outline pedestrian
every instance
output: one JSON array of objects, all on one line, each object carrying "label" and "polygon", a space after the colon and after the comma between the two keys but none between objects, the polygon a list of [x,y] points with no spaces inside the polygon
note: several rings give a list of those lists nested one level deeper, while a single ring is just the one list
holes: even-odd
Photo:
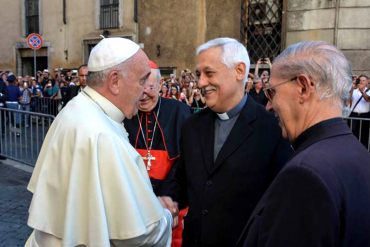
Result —
[{"label": "pedestrian", "polygon": [[244,94],[244,90],[248,75],[250,65],[249,58],[246,48],[239,42],[230,38],[216,38],[200,46],[197,51],[197,64],[198,86],[202,91],[206,100],[207,108],[191,116],[182,127],[181,155],[168,189],[167,197],[162,197],[163,203],[172,209],[178,202],[181,209],[189,205],[189,211],[184,221],[183,247],[194,246],[234,246],[245,224],[258,201],[273,179],[276,174],[287,160],[291,151],[287,141],[282,140],[281,131],[274,115],[266,111],[263,106],[257,103],[250,97]]},{"label": "pedestrian", "polygon": [[150,74],[149,59],[136,43],[124,38],[106,38],[99,42],[92,50],[88,61],[89,75],[88,83],[83,92],[77,95],[58,115],[53,122],[45,139],[28,187],[33,196],[29,211],[28,225],[34,229],[25,246],[171,246],[171,230],[173,219],[170,211],[163,208],[153,192],[145,166],[140,156],[130,144],[127,133],[121,122],[126,118],[132,118],[138,111],[137,106],[142,95],[145,83]]},{"label": "pedestrian", "polygon": [[289,138],[295,150],[294,156],[279,173],[254,210],[246,225],[238,246],[254,247],[275,246],[293,246],[308,247],[315,246],[332,247],[336,246],[351,247],[359,247],[370,246],[370,155],[352,133],[342,118],[343,103],[348,99],[351,86],[351,67],[342,52],[328,43],[319,41],[308,41],[291,45],[274,59],[269,87],[265,88],[265,93],[278,116],[285,135]]},{"label": "pedestrian", "polygon": [[[157,64],[150,60],[151,74],[144,87],[144,93],[139,105],[139,114],[131,119],[125,119],[124,124],[129,134],[130,143],[133,145],[143,158],[146,165],[147,169],[155,194],[160,195],[166,190],[165,179],[173,167],[174,162],[180,158],[180,133],[182,125],[191,114],[190,108],[186,105],[178,101],[160,97],[159,92],[161,88],[160,82],[161,76],[160,71]],[[172,247],[181,246],[182,222],[182,216],[186,214],[186,210],[180,212],[179,226],[173,230],[173,234]]]}]

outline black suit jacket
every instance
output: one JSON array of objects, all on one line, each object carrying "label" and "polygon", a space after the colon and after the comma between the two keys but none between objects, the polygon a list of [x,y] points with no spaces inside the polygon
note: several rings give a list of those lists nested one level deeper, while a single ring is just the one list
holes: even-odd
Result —
[{"label": "black suit jacket", "polygon": [[256,207],[244,230],[238,245],[247,247],[268,246],[278,247],[293,246],[307,247],[316,246],[336,246],[359,247],[370,246],[370,155],[367,151],[356,139],[342,120],[337,118],[325,121],[308,129],[295,141],[294,146],[297,150],[295,155],[279,174]]},{"label": "black suit jacket", "polygon": [[64,99],[64,106],[71,100],[76,96],[77,96],[80,90],[80,86],[74,85],[70,85],[72,86],[68,86],[66,91],[66,95]]},{"label": "black suit jacket", "polygon": [[182,128],[181,140],[182,155],[176,166],[168,195],[180,203],[181,207],[189,205],[189,211],[186,217],[183,235],[183,246],[234,246],[247,220],[256,204],[275,176],[287,159],[291,152],[289,145],[281,137],[281,131],[275,117],[249,97],[237,120],[221,150],[215,162],[213,162],[214,138],[214,125],[216,114],[209,109],[205,109],[189,118]]}]

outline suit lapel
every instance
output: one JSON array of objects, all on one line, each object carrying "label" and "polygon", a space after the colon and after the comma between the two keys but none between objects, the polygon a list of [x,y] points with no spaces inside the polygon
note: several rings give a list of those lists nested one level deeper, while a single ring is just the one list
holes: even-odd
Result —
[{"label": "suit lapel", "polygon": [[221,149],[217,157],[214,165],[212,171],[218,168],[240,145],[244,143],[248,136],[252,133],[253,129],[250,124],[255,120],[256,116],[256,112],[255,103],[249,97],[244,107],[240,113],[238,118],[233,127],[230,133]]},{"label": "suit lapel", "polygon": [[203,158],[203,163],[206,169],[210,174],[210,170],[213,165],[214,145],[214,118],[215,118],[214,114],[211,110],[207,108],[204,113],[205,115],[198,127],[198,136],[200,137],[200,141]]}]

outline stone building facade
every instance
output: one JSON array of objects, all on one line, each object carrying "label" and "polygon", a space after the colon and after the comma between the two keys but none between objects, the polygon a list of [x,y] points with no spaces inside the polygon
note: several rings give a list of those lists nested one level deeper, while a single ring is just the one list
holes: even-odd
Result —
[{"label": "stone building facade", "polygon": [[[21,0],[9,1],[0,9],[2,37],[0,41],[0,70],[11,70],[21,75],[32,74],[33,60],[33,50],[28,48],[26,38],[28,33],[29,11],[28,4],[38,4],[38,32],[42,35],[44,42],[42,48],[36,52],[38,68],[75,68],[86,62],[91,48],[101,39],[100,35],[115,37],[128,37],[141,45],[150,58],[158,63],[165,74],[178,73],[184,68],[195,69],[195,50],[198,45],[210,39],[225,36],[236,38],[244,42],[255,56],[259,56],[248,42],[257,32],[244,32],[250,28],[252,18],[273,14],[272,23],[279,22],[279,39],[277,43],[279,50],[283,49],[288,45],[303,40],[324,40],[336,45],[342,50],[353,65],[354,74],[370,73],[370,0],[364,0],[235,0],[231,1],[217,0],[189,0],[183,1],[145,0]],[[102,19],[108,12],[110,19]],[[269,33],[270,27],[265,27],[265,33]],[[260,8],[257,14],[256,5]],[[252,63],[257,62],[252,58]]]}]

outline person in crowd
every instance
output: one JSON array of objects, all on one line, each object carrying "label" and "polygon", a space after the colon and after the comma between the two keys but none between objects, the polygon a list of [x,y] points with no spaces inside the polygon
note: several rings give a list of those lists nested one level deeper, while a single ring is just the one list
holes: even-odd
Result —
[{"label": "person in crowd", "polygon": [[189,100],[189,105],[190,105],[193,112],[194,113],[196,113],[200,111],[205,108],[206,104],[206,101],[204,97],[201,93],[199,88],[192,88],[191,94]]},{"label": "person in crowd", "polygon": [[53,79],[49,79],[47,84],[45,85],[44,90],[44,94],[43,94],[46,99],[43,100],[42,104],[46,105],[47,110],[47,114],[51,114],[55,116],[57,115],[59,110],[58,110],[61,99],[62,98],[58,82]]},{"label": "person in crowd", "polygon": [[41,86],[34,77],[33,79],[32,77],[31,82],[32,97],[31,102],[31,111],[38,112],[40,112],[40,98],[44,97],[43,96],[42,91],[43,93],[43,90]]},{"label": "person in crowd", "polygon": [[204,246],[234,246],[242,230],[254,207],[277,173],[288,159],[291,152],[288,142],[283,140],[276,118],[244,93],[244,89],[250,66],[250,61],[246,48],[237,40],[229,38],[218,38],[201,45],[197,50],[197,67],[198,85],[202,91],[206,100],[207,108],[198,113],[191,116],[183,125],[181,136],[181,156],[170,179],[168,190],[166,196],[160,197],[164,204],[173,209],[178,202],[180,209],[189,205],[189,211],[184,221],[183,247]]},{"label": "person in crowd", "polygon": [[[261,78],[263,83],[267,82],[269,78],[270,74],[269,70],[271,69],[271,62],[269,58],[259,58],[257,61],[254,73],[254,78]],[[268,68],[269,69],[264,69],[261,73],[260,75],[259,72],[261,71],[259,71],[262,64],[266,64]]]},{"label": "person in crowd", "polygon": [[[30,89],[27,81],[24,81],[22,85],[21,91],[22,95],[19,101],[20,106],[19,109],[24,111],[28,111],[28,113],[31,109],[31,106],[32,90]],[[27,114],[21,114],[25,116],[22,117],[21,123],[25,125],[25,127],[29,127],[30,121],[30,116]]]},{"label": "person in crowd", "polygon": [[365,75],[360,75],[355,81],[352,85],[353,85],[350,91],[350,104],[351,110],[350,117],[364,119],[364,121],[356,119],[351,121],[350,123],[353,132],[361,142],[364,146],[370,150],[369,137],[369,131],[370,125],[369,127],[370,113],[370,91],[368,88],[369,81],[369,77]]},{"label": "person in crowd", "polygon": [[8,85],[7,79],[8,75],[9,74],[5,71],[2,71],[1,74],[1,81],[2,81],[6,84],[4,85]]},{"label": "person in crowd", "polygon": [[170,92],[170,97],[175,100],[180,100],[180,95],[179,88],[176,84],[172,84],[174,85],[171,85]]},{"label": "person in crowd", "polygon": [[45,85],[49,83],[49,81],[51,78],[50,74],[48,69],[44,69],[42,73],[41,72],[39,79],[41,80],[39,81],[41,86],[44,88],[45,88]]},{"label": "person in crowd", "polygon": [[[3,72],[1,72],[0,75],[0,117],[1,131],[1,135],[5,134],[5,128],[6,120],[5,122],[6,116],[6,111],[4,110],[5,106],[6,96],[6,86],[7,88],[6,81],[6,74]],[[6,160],[6,157],[0,154],[0,161],[1,160]],[[1,154],[2,148],[2,141],[0,141],[0,152]],[[5,81],[4,80],[5,79]]]},{"label": "person in crowd", "polygon": [[179,96],[179,101],[185,104],[190,106],[188,99],[188,89],[184,88],[181,88],[180,97]]},{"label": "person in crowd", "polygon": [[[15,76],[12,73],[8,75],[7,79],[8,85],[7,85],[5,93],[6,97],[6,103],[5,101],[6,108],[17,110],[19,110],[19,102],[21,98],[22,94],[19,87],[18,86],[16,80],[17,80]],[[10,122],[13,128],[14,127],[20,127],[20,116],[18,113],[13,112],[7,116],[10,116]],[[19,136],[19,134],[17,131],[17,136]]]},{"label": "person in crowd", "polygon": [[[190,108],[180,102],[164,98],[159,96],[161,75],[157,64],[150,60],[151,74],[144,87],[144,93],[139,105],[139,114],[131,119],[125,119],[124,124],[129,134],[129,138],[130,142],[144,159],[155,195],[161,195],[165,188],[165,179],[172,168],[174,163],[180,157],[180,148],[179,144],[181,127],[186,119],[191,115]],[[172,247],[181,246],[181,242],[182,224],[178,224],[178,228],[174,229]],[[185,210],[180,212],[179,222],[182,222],[182,217],[186,212]]]},{"label": "person in crowd", "polygon": [[54,120],[45,139],[28,187],[33,194],[29,212],[28,225],[34,229],[25,246],[167,246],[171,244],[171,230],[173,219],[178,213],[164,209],[153,192],[144,162],[141,157],[129,143],[127,133],[121,122],[126,118],[131,118],[137,114],[137,107],[142,96],[145,83],[150,74],[149,59],[136,43],[124,38],[105,38],[92,49],[88,63],[89,74],[86,88],[72,100]]},{"label": "person in crowd", "polygon": [[250,74],[249,72],[248,77],[245,88],[245,93],[249,93],[252,88],[253,88],[253,84],[254,76],[251,72]]},{"label": "person in crowd", "polygon": [[307,246],[346,246],[357,247],[370,246],[370,213],[368,209],[370,205],[370,155],[354,136],[342,118],[343,104],[348,97],[351,84],[351,67],[342,52],[328,43],[320,41],[308,41],[291,45],[274,60],[270,82],[270,86],[264,90],[274,110],[278,114],[284,135],[289,138],[295,151],[294,156],[279,173],[254,210],[244,229],[239,246],[299,246],[303,247]]},{"label": "person in crowd", "polygon": [[54,87],[55,83],[56,82],[52,79],[48,79],[47,83],[44,85],[43,90],[43,96],[47,98],[50,98],[56,94],[57,92],[55,91],[56,87]]},{"label": "person in crowd", "polygon": [[254,87],[249,91],[249,95],[258,103],[266,107],[268,100],[265,95],[263,91],[264,86],[262,80],[262,78],[255,78],[255,79],[253,83]]},{"label": "person in crowd", "polygon": [[167,83],[163,83],[161,87],[160,96],[163,98],[171,98],[168,87]]},{"label": "person in crowd", "polygon": [[77,85],[74,83],[69,86],[68,87],[66,100],[65,104],[66,104],[86,87],[88,72],[88,68],[86,64],[81,64],[83,65],[80,65],[77,71],[78,71],[78,85]]},{"label": "person in crowd", "polygon": [[68,95],[68,88],[70,88],[66,85],[65,81],[61,80],[59,80],[59,88],[61,96],[61,106],[64,107],[68,101],[67,99]]}]

